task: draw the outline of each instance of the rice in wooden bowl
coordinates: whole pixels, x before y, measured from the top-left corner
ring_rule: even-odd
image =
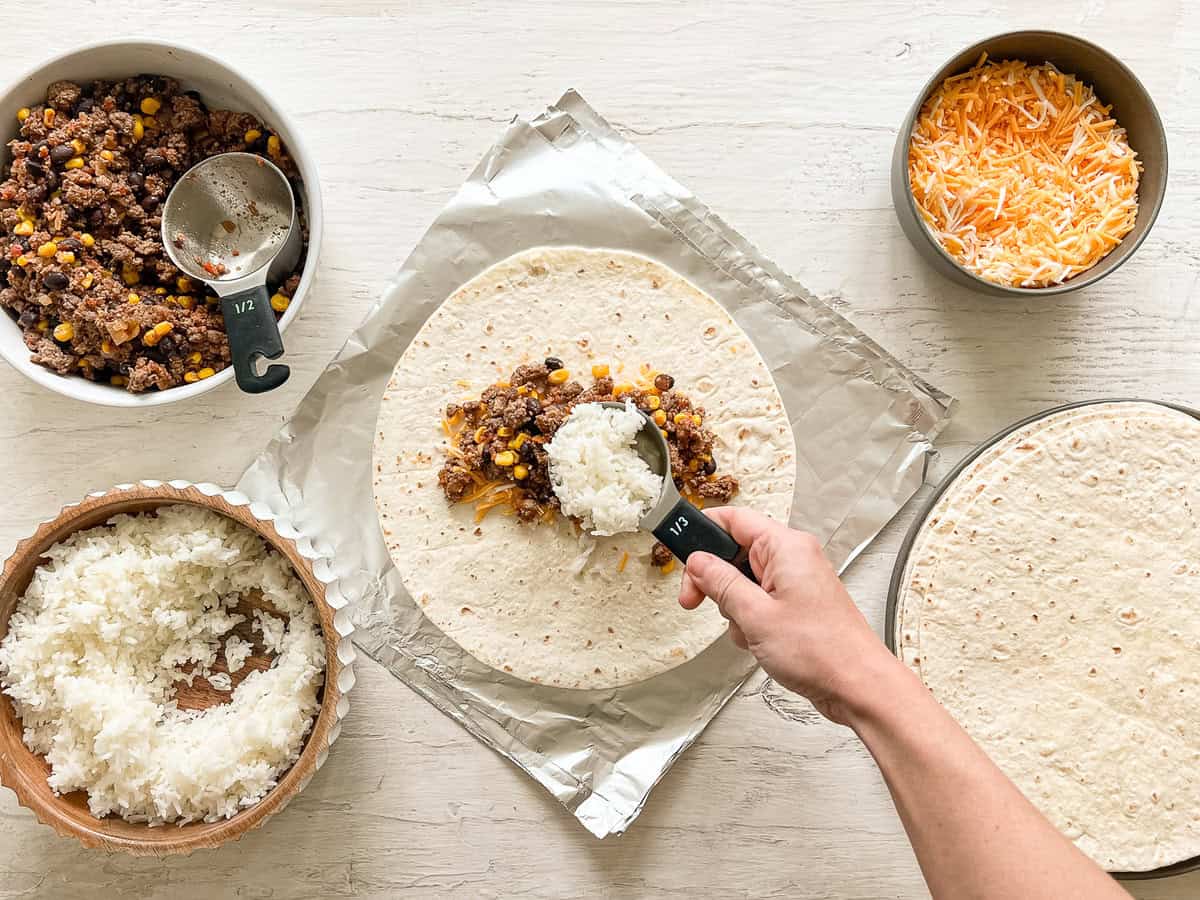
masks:
[[[24,684],[0,689],[0,780],[43,823],[89,847],[146,856],[163,856],[219,846],[259,826],[297,795],[324,761],[348,707],[345,695],[353,684],[348,623],[335,616],[341,595],[313,571],[322,566],[310,543],[260,505],[211,485],[146,482],[96,494],[65,510],[18,545],[0,575],[0,647],[5,647],[4,681],[12,682],[24,667]],[[37,626],[68,669],[74,664],[54,630],[62,619],[87,622],[79,606],[97,605],[96,629],[113,628],[111,593],[120,566],[107,566],[110,556],[79,569],[90,594],[35,627],[29,608],[13,617],[36,578],[42,612],[51,605],[45,598],[47,572],[65,568],[62,552],[95,554],[112,533],[136,527],[146,513],[146,522],[181,522],[185,553],[199,548],[199,557],[218,577],[199,592],[208,598],[184,615],[166,603],[153,607],[148,634],[157,622],[188,639],[171,642],[157,663],[171,685],[168,713],[153,725],[175,736],[194,734],[188,762],[152,770],[144,784],[110,775],[89,788],[57,792],[51,784],[75,786],[86,779],[69,765],[99,758],[103,772],[111,753],[136,757],[137,765],[112,766],[113,773],[139,772],[149,730],[141,719],[120,722],[119,707],[91,694],[103,723],[55,723],[68,739],[87,733],[91,740],[54,748],[57,768],[25,743],[46,743],[46,723],[33,721],[37,707],[54,711],[65,702],[86,721],[93,700],[63,699],[77,684],[71,677],[53,681],[55,697],[38,689],[42,673],[15,658],[12,641],[3,644],[11,629],[35,653]],[[223,553],[240,553],[241,580],[229,581],[220,564]],[[232,746],[255,749],[255,755],[232,762],[220,756]],[[156,547],[165,560],[177,557],[169,531]],[[188,783],[193,772],[226,779],[217,784]],[[216,524],[213,541],[186,528]],[[262,577],[262,590],[245,590],[248,579]],[[120,515],[138,516],[115,526],[108,523]],[[32,719],[24,724],[16,711],[23,706]],[[138,695],[142,713],[154,705]],[[291,617],[278,603],[291,602]],[[184,731],[197,722],[208,726]]]

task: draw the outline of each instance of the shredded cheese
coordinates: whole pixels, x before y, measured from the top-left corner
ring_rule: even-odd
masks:
[[[910,142],[909,171],[912,194],[924,223],[945,251],[969,271],[989,281],[1009,286],[1040,287],[1057,284],[1094,266],[1134,228],[1137,212],[1137,191],[1141,166],[1120,127],[1088,86],[1050,64],[1031,66],[1021,61],[987,62],[985,54],[971,70],[946,79],[921,107]]]

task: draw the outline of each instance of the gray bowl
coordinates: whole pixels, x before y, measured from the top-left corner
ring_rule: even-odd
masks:
[[[1047,31],[1019,31],[994,36],[966,48],[938,69],[924,86],[899,130],[892,160],[891,186],[894,206],[903,231],[920,254],[942,275],[961,285],[994,296],[1012,297],[1060,294],[1079,289],[1099,281],[1126,261],[1143,242],[1158,214],[1165,193],[1168,166],[1165,130],[1154,103],[1139,79],[1120,60],[1098,46],[1071,35]],[[908,169],[908,151],[912,130],[922,105],[944,79],[970,69],[985,50],[990,60],[1019,59],[1037,65],[1047,62],[1093,86],[1101,102],[1112,105],[1115,119],[1127,132],[1129,142],[1143,165],[1138,194],[1139,206],[1135,226],[1122,242],[1096,265],[1059,285],[1037,288],[1010,287],[989,282],[964,269],[941,246],[922,222],[912,195]]]

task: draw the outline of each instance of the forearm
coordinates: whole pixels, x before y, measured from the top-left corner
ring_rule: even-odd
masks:
[[[883,774],[934,898],[1086,898],[1092,900],[1129,897],[1115,882],[1053,827],[930,695],[919,679],[894,657],[882,655],[869,663],[856,699],[847,703],[849,722],[874,757]]]

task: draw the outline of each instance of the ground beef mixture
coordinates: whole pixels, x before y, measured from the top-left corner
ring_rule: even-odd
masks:
[[[574,380],[558,358],[551,357],[538,364],[519,366],[508,380],[489,387],[478,400],[448,406],[443,425],[452,438],[447,459],[437,478],[449,502],[475,502],[478,522],[495,506],[504,506],[524,522],[550,520],[560,511],[559,503],[550,483],[548,457],[544,448],[575,406],[581,403],[630,400],[652,417],[666,435],[674,480],[681,493],[698,505],[727,503],[738,490],[738,481],[730,475],[718,475],[713,450],[714,435],[704,426],[705,409],[694,406],[685,394],[675,388],[672,375],[643,370],[636,383],[615,383],[606,364],[592,366],[590,387]],[[652,565],[663,566],[673,558],[665,546],[656,542],[651,555]]]
[[[7,179],[0,184],[0,306],[18,322],[34,362],[61,374],[108,382],[134,392],[161,390],[207,378],[231,364],[219,300],[174,267],[164,251],[160,238],[161,208],[174,182],[191,166],[209,156],[234,150],[252,152],[271,159],[292,181],[298,197],[302,196],[297,168],[277,136],[251,114],[208,109],[198,95],[166,77],[143,75],[116,82],[96,81],[83,86],[62,80],[49,85],[45,104],[19,111],[19,136],[9,143],[12,160]],[[282,314],[296,289],[303,258],[293,273],[273,289],[272,308]]]

